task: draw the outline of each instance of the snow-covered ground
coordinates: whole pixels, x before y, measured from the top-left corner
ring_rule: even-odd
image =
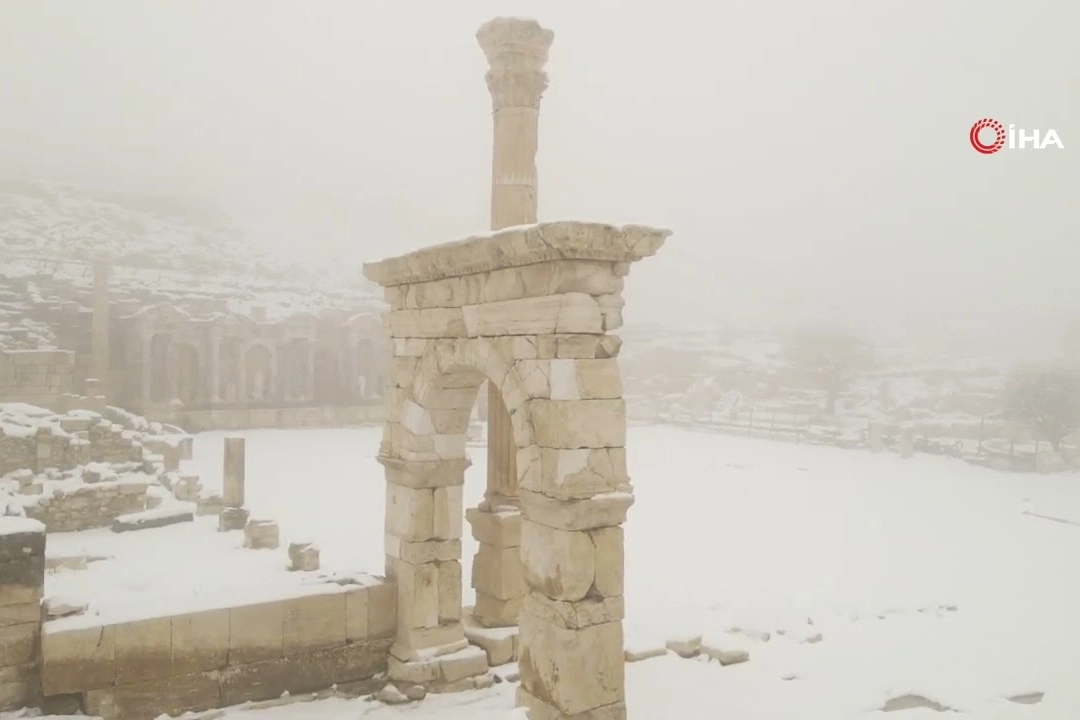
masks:
[[[980,720],[1023,718],[1073,720],[1080,715],[1080,574],[1080,485],[1075,474],[1044,476],[998,473],[939,457],[883,455],[747,439],[661,427],[631,427],[627,446],[637,500],[628,520],[626,540],[627,647],[649,647],[685,633],[703,633],[707,642],[750,650],[750,662],[730,667],[667,656],[627,665],[630,718],[829,720],[872,716],[892,698],[916,694]],[[247,431],[247,497],[253,513],[280,521],[283,541],[312,540],[322,547],[323,571],[382,573],[383,469],[374,461],[381,430],[373,429]],[[82,550],[117,556],[82,570],[49,575],[46,591],[90,597],[92,608],[108,618],[199,603],[305,580],[283,570],[284,552],[234,551],[238,534],[214,534],[207,519],[200,523],[115,535],[108,532],[50,536],[49,555]],[[255,711],[229,710],[227,720],[300,720],[424,718],[483,720],[508,717],[513,687],[503,686],[396,708],[339,699]],[[197,435],[193,465],[210,488],[221,485],[221,432]],[[485,470],[483,450],[475,449],[466,480],[466,505],[480,500]],[[1021,704],[1005,698],[1045,692],[1038,704]],[[903,712],[904,720],[938,716],[921,707]],[[476,545],[465,539],[465,579]]]

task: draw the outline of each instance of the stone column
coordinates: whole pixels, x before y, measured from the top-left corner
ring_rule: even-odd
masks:
[[[110,264],[107,258],[103,256],[94,260],[93,268],[92,360],[92,375],[99,380],[99,392],[103,395],[110,396],[110,360],[109,286]]]
[[[223,504],[228,507],[240,508],[244,506],[245,498],[245,438],[236,436],[224,437],[223,470]]]
[[[602,399],[552,400],[550,405],[534,405],[532,417],[537,445],[521,494],[522,511],[521,554],[527,590],[519,620],[520,680],[516,702],[530,709],[530,717],[557,720],[576,718],[626,719],[623,616],[624,612],[624,522],[633,499],[625,462],[626,419],[624,401],[609,396],[621,394],[615,384],[606,392],[588,391],[606,397]],[[615,359],[552,360],[565,365],[559,376],[619,379]],[[573,468],[589,468],[589,472],[574,472]]]
[[[220,401],[220,382],[221,374],[220,355],[222,338],[215,333],[211,338],[210,376],[209,390],[211,403],[216,403]]]
[[[397,585],[397,631],[388,662],[389,679],[397,685],[422,685],[440,692],[473,689],[475,677],[487,671],[487,655],[482,649],[470,646],[465,637],[462,615],[461,547],[464,473],[470,462],[466,459],[405,459],[384,454],[395,450],[386,436],[378,460],[385,467],[387,476],[385,530],[386,576]]]
[[[498,18],[483,25],[476,34],[490,66],[485,78],[492,97],[494,134],[491,209],[491,228],[496,230],[512,226],[535,223],[537,219],[537,180],[536,157],[538,142],[538,116],[540,100],[548,81],[544,68],[554,35],[535,21],[512,18]]]
[[[245,500],[245,457],[246,451],[244,438],[237,436],[224,437],[223,466],[223,487],[222,498],[223,510],[219,517],[219,531],[242,530],[247,525],[248,513],[244,508]]]
[[[540,101],[549,80],[544,69],[554,34],[533,20],[498,18],[483,25],[477,32],[477,39],[489,63],[485,78],[492,98],[493,116],[493,149],[491,211],[491,230],[499,230],[507,227],[535,223],[537,219],[537,181],[538,117]],[[511,518],[512,513],[498,512],[488,519],[473,513],[469,519],[476,537],[499,537],[499,544],[482,543],[474,562],[473,587],[477,589],[476,619],[484,625],[515,625],[525,587],[520,580],[520,561],[517,557],[519,518]],[[481,511],[493,511],[517,504],[516,446],[510,417],[498,387],[493,383],[487,383],[487,463],[488,487]],[[480,529],[490,527],[504,527],[498,532]]]

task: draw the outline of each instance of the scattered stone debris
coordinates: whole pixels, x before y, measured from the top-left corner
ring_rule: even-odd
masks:
[[[219,531],[232,531],[245,529],[249,518],[249,513],[245,508],[224,507],[219,516]]]
[[[46,616],[49,620],[53,619],[83,614],[87,608],[87,603],[66,598],[59,596],[46,597],[43,603]]]
[[[634,648],[624,648],[624,657],[627,662],[636,662],[666,655],[668,651],[667,647],[662,647],[652,646],[654,647]]]
[[[383,703],[390,705],[396,705],[410,702],[409,696],[392,684],[388,684],[374,694],[375,699]]]
[[[265,519],[250,519],[244,527],[244,534],[243,547],[251,549],[277,549],[280,544],[280,535],[277,521]]]
[[[723,666],[739,664],[749,661],[750,658],[749,651],[743,648],[723,646],[710,642],[702,644],[701,651],[709,658],[717,661]]]
[[[1016,704],[1031,705],[1037,704],[1041,702],[1045,696],[1045,693],[1041,691],[1026,693],[1010,696],[1006,698],[1008,701]]]
[[[294,571],[317,571],[320,566],[320,552],[318,546],[312,543],[306,542],[295,542],[290,544],[288,549],[289,565],[289,570]]]
[[[193,505],[189,503],[177,504],[152,509],[120,516],[115,519],[111,526],[112,531],[117,533],[155,528],[186,522],[193,522],[195,513]]]
[[[882,712],[893,712],[923,708],[938,712],[956,712],[955,710],[923,696],[912,694],[908,694],[889,699],[881,709]]]
[[[702,650],[702,635],[692,635],[690,636],[682,636],[667,640],[665,647],[670,650],[680,657],[687,659],[693,658],[699,655]]]

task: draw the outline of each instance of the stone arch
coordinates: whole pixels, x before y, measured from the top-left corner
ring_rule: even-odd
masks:
[[[273,398],[276,379],[276,356],[273,348],[269,343],[262,341],[253,341],[244,348],[240,359],[240,376],[242,392],[242,399],[246,401],[264,401]]]
[[[329,347],[320,346],[315,349],[315,362],[314,373],[315,377],[314,400],[320,404],[333,404],[344,400],[342,390],[347,386],[343,381],[342,365],[340,353]]]
[[[176,397],[186,404],[194,402],[200,397],[201,368],[201,361],[199,353],[195,346],[187,342],[176,342],[173,346],[172,360],[174,364],[176,376]]]
[[[173,391],[171,379],[171,358],[172,337],[170,333],[164,332],[157,332],[152,334],[146,348],[149,354],[148,362],[146,368],[149,374],[149,399],[151,403],[166,403],[173,398]]]
[[[393,354],[387,422],[378,460],[387,468],[386,543],[387,574],[397,585],[398,627],[388,667],[392,682],[464,688],[463,679],[486,671],[487,655],[466,647],[461,612],[461,518],[467,425],[477,392],[486,379],[506,407],[505,435],[498,439],[489,424],[489,445],[513,458],[512,482],[498,504],[470,510],[469,523],[485,557],[478,553],[473,580],[480,608],[482,591],[492,590],[485,625],[518,624],[522,696],[529,706],[554,708],[552,718],[623,706],[622,589],[622,524],[633,501],[625,460],[626,418],[617,358],[621,340],[608,332],[621,326],[622,286],[629,264],[657,251],[668,232],[640,227],[565,222],[513,228],[365,266],[364,275],[386,287]],[[483,647],[483,632],[469,638]]]

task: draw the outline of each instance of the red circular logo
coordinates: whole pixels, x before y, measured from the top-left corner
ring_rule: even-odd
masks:
[[[1004,147],[1006,138],[1006,133],[1003,125],[996,120],[989,118],[983,118],[974,123],[969,132],[969,139],[970,143],[975,150],[980,153],[986,155],[994,154]],[[993,130],[995,134],[994,140],[990,143],[986,144],[981,141],[979,136],[981,131],[987,128]]]

